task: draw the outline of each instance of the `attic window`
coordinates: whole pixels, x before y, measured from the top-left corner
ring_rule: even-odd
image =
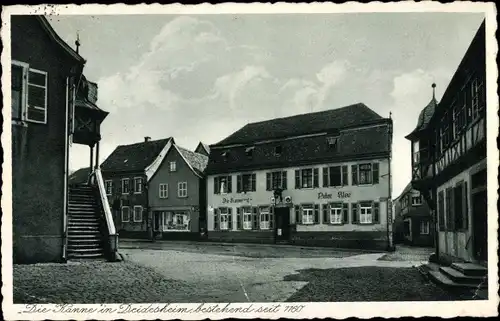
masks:
[[[276,146],[275,149],[275,154],[276,156],[280,156],[282,152],[282,146]]]
[[[338,136],[330,136],[332,137],[327,137],[327,142],[330,148],[335,149],[339,148],[338,147]]]
[[[253,156],[253,152],[254,148],[253,146],[251,147],[249,147],[245,149],[245,152],[248,157],[252,157]]]
[[[226,152],[222,152],[221,156],[225,159],[223,160],[227,160],[227,159],[229,155],[229,152],[225,151]]]

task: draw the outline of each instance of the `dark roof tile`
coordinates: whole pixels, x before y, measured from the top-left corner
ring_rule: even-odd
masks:
[[[81,168],[76,171],[69,176],[69,184],[79,184],[86,183],[91,172],[90,171],[90,167],[84,167],[86,168]]]
[[[112,172],[120,172],[143,171],[153,162],[167,144],[172,138],[168,138],[159,140],[137,143],[129,145],[121,145],[116,148],[106,160],[102,163],[101,168],[103,171]]]

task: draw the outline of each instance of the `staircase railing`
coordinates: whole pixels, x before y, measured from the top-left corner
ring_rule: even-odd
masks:
[[[100,199],[100,203],[102,207],[105,221],[107,228],[107,235],[108,237],[107,244],[108,253],[111,260],[116,260],[118,253],[118,234],[115,227],[111,210],[109,204],[107,196],[104,182],[101,171],[98,167],[91,175],[90,181],[92,185],[96,185],[99,193]]]

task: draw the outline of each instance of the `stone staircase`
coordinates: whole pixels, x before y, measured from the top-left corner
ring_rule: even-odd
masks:
[[[437,270],[429,271],[429,276],[431,280],[438,284],[449,288],[464,289],[486,289],[488,285],[488,272],[487,268],[477,264],[471,263],[454,263],[448,267],[442,266]]]
[[[103,238],[100,229],[101,220],[95,193],[93,187],[85,184],[73,185],[69,187],[68,227],[68,232],[67,255],[68,260],[83,259],[94,259],[105,260],[105,254],[103,244]]]

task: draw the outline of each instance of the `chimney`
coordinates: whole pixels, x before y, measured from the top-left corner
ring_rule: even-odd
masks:
[[[151,141],[151,137],[147,136],[145,138],[144,136],[144,141],[147,142]]]

